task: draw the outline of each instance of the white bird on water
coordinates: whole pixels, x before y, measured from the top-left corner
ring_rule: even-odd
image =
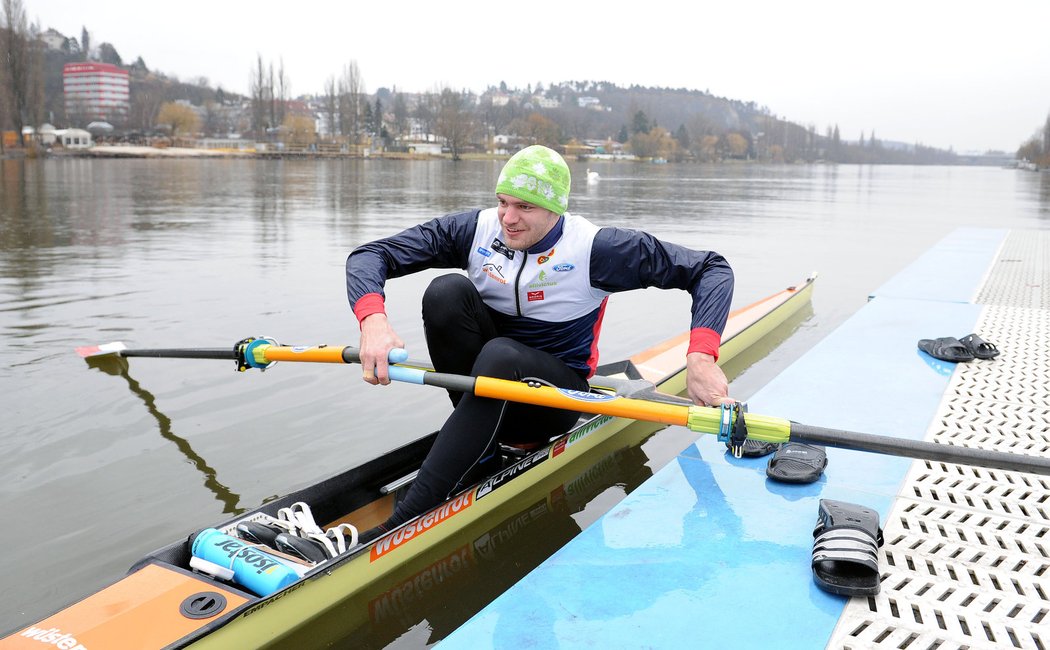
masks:
[[[586,172],[587,176],[587,184],[597,184],[600,180],[600,176],[598,172],[593,171],[588,168]]]

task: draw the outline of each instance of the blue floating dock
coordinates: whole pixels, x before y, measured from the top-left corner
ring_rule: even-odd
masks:
[[[818,483],[790,486],[766,479],[767,458],[735,459],[712,436],[703,436],[582,533],[442,642],[441,648],[709,647],[714,648],[822,648],[831,644],[851,600],[821,591],[811,576],[812,531],[821,497],[862,504],[877,510],[885,524],[896,506],[912,512],[901,500],[932,488],[902,489],[914,461],[864,452],[828,449],[829,467]],[[923,440],[943,405],[958,364],[940,362],[917,350],[918,339],[965,335],[976,330],[986,306],[974,302],[997,262],[1010,231],[960,228],[873,293],[863,308],[748,401],[750,410],[813,425]],[[930,573],[925,590],[912,578],[899,580],[900,597],[886,587],[897,565],[917,565],[888,544],[879,563],[884,572],[882,601],[853,599],[865,622],[837,631],[852,636],[858,647],[881,647],[882,640],[904,648],[912,642],[957,639],[975,647],[1040,647],[1039,630],[1050,618],[1036,609],[1028,619],[1001,624],[967,624],[967,614],[943,609],[971,605],[945,596],[940,604],[907,606],[908,588],[924,594],[961,573],[966,579],[943,593],[974,589],[973,601],[989,590],[978,553],[973,554],[976,569],[955,571],[959,559],[938,559],[934,548],[925,557]],[[910,530],[905,514],[893,518],[894,538],[917,548],[925,542],[922,532]],[[1013,582],[1044,594],[1042,573]],[[1028,616],[1026,595],[1011,594],[1021,603],[1012,610]],[[1002,483],[1002,477],[985,471],[973,479]],[[965,548],[967,534],[943,533]],[[1007,520],[1016,513],[1004,505],[996,515]],[[891,621],[880,633],[879,616]]]

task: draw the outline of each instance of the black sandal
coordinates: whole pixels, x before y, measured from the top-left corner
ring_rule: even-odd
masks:
[[[826,453],[822,448],[795,442],[782,443],[767,464],[766,472],[767,476],[774,480],[787,483],[812,483],[819,479],[827,465],[827,458]]]
[[[999,351],[995,344],[987,342],[982,339],[974,332],[959,340],[959,341],[973,356],[979,359],[991,359],[999,355]]]
[[[918,341],[918,348],[933,357],[944,361],[955,362],[966,362],[975,359],[974,355],[967,346],[954,337],[943,337],[935,339],[922,339]]]
[[[850,596],[866,596],[878,594],[880,588],[880,578],[878,566],[878,549],[884,542],[877,511],[860,505],[821,498],[819,505],[818,521],[814,530],[814,541],[812,557],[812,569],[815,582],[822,589],[831,593]]]

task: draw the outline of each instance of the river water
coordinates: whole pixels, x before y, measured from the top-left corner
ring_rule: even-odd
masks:
[[[232,362],[133,359],[126,375],[112,375],[90,367],[73,352],[74,347],[120,340],[132,347],[226,347],[249,335],[272,336],[282,343],[357,345],[358,330],[345,298],[343,263],[352,247],[443,213],[490,204],[499,162],[50,159],[0,162],[0,429],[0,510],[7,546],[0,556],[0,632],[27,624],[115,579],[143,554],[222,518],[382,453],[437,427],[450,409],[438,390],[401,384],[379,389],[362,383],[355,368],[284,363],[264,373],[235,373]],[[583,163],[575,164],[571,209],[602,225],[642,228],[668,240],[725,254],[736,271],[738,307],[820,272],[811,310],[781,345],[734,377],[730,393],[745,399],[863,305],[869,293],[956,227],[1050,228],[1050,175],[1003,169],[950,167],[599,164],[600,184],[586,185]],[[594,484],[569,515],[530,525],[530,508],[508,514],[507,527],[520,541],[494,550],[495,560],[426,594],[416,593],[349,634],[361,645],[416,647],[436,642],[612,504],[692,438],[672,430],[657,444],[611,456],[582,479]],[[645,290],[612,298],[600,341],[603,362],[621,358],[688,328],[688,299],[683,293]],[[418,314],[420,297],[433,271],[389,283],[387,310],[414,358],[427,358]]]

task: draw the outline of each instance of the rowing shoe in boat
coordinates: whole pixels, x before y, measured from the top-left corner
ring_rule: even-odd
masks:
[[[603,453],[632,422],[629,418],[585,415],[574,428],[542,448],[523,455],[509,455],[502,470],[373,542],[339,551],[352,542],[331,534],[332,556],[312,562],[296,554],[294,548],[260,545],[245,532],[253,524],[294,529],[296,516],[305,506],[321,535],[348,523],[364,530],[385,520],[418,469],[437,434],[432,433],[380,457],[149,553],[132,567],[126,576],[47,618],[0,639],[0,648],[37,648],[42,644],[79,650],[120,647],[147,648],[252,648],[286,646],[305,632],[313,644],[323,640],[332,620],[379,615],[381,609],[371,597],[379,584],[396,583],[407,567],[425,565],[435,549],[454,549],[444,557],[459,558],[463,547],[455,541],[463,532],[497,524],[531,487],[546,484],[573,468],[580,477],[589,457]],[[629,397],[684,393],[687,334],[655,346],[623,362],[604,365],[590,382],[594,391]],[[722,341],[719,364],[738,362],[749,348],[770,335],[809,302],[815,275],[805,281],[731,313]],[[267,573],[274,561],[293,574],[275,586],[245,578],[245,570]],[[226,557],[194,552],[213,538]],[[647,424],[643,431],[652,433],[663,425]],[[227,352],[213,358],[228,358]]]

